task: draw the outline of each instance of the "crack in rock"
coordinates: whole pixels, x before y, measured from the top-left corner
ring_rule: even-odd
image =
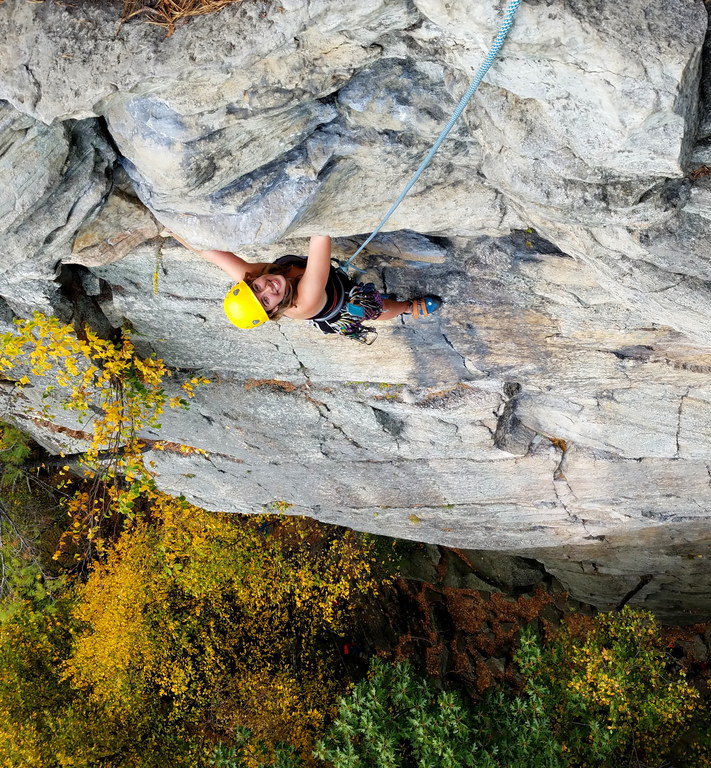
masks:
[[[41,99],[42,93],[42,88],[40,82],[28,64],[23,64],[22,67],[26,72],[33,86],[33,91],[31,95],[30,110],[34,110]]]
[[[336,423],[329,415],[331,410],[327,404],[320,401],[311,395],[308,399],[315,406],[324,422],[329,425],[338,432],[354,447],[360,450],[364,450],[364,446],[360,444],[353,438],[347,434],[343,427]],[[328,440],[327,436],[323,434],[323,430],[320,430],[319,441],[319,451],[327,458],[333,458],[326,451]]]
[[[570,510],[569,505],[571,506],[578,500],[569,483],[565,474],[565,466],[567,462],[567,454],[570,449],[570,445],[563,443],[563,447],[554,443],[561,452],[560,460],[553,473],[553,486],[556,497],[567,514],[573,521],[581,523],[586,533],[589,533],[585,521],[578,517],[575,513]]]
[[[619,611],[634,597],[647,585],[654,579],[652,573],[641,576],[636,586],[629,591],[622,599],[614,610]]]
[[[467,357],[458,350],[453,343],[452,343],[444,332],[442,332],[442,337],[448,346],[460,357],[461,363],[466,375],[470,375],[470,371],[467,365]]]
[[[311,378],[307,368],[300,359],[296,351],[292,342],[288,338],[281,327],[277,324],[278,329],[288,348],[289,353],[293,356],[298,366],[299,371],[304,377],[307,386],[310,384]],[[275,342],[274,345],[277,351],[281,351],[279,346]]]
[[[683,408],[685,400],[689,397],[690,389],[688,387],[685,394],[681,396],[679,403],[677,415],[678,415],[677,426],[675,437],[676,457],[680,458],[680,439],[682,416]]]
[[[498,416],[494,434],[494,446],[499,449],[515,455],[523,456],[528,454],[536,436],[536,432],[522,423],[516,413],[516,409],[522,389],[520,384],[516,382],[505,382],[502,396],[503,408]]]

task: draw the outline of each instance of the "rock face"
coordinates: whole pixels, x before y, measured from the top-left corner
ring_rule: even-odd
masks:
[[[330,232],[338,255],[349,256],[393,201],[448,118],[497,30],[502,4],[433,0],[369,0],[344,6],[323,0],[241,3],[180,28],[168,39],[155,27],[132,23],[116,28],[116,11],[89,3],[71,6],[6,0],[0,13],[0,32],[11,45],[0,54],[0,222],[5,246],[0,264],[1,321],[39,309],[113,328],[130,321],[142,346],[182,371],[201,370],[214,379],[188,410],[164,418],[161,438],[205,449],[209,455],[151,454],[162,487],[210,509],[256,512],[285,501],[293,512],[388,535],[538,559],[578,597],[608,609],[630,600],[676,620],[706,618],[711,608],[711,575],[705,567],[711,511],[711,175],[711,79],[705,76],[707,11],[701,0],[632,0],[628,3],[526,0],[501,55],[425,175],[359,263],[368,278],[399,297],[438,292],[446,302],[432,320],[384,322],[372,347],[324,336],[307,325],[286,321],[245,334],[227,325],[220,307],[229,279],[158,232],[163,224],[198,246],[225,248],[259,261],[304,249],[310,234]],[[39,387],[18,398],[9,387],[0,392],[5,412],[53,450],[81,446],[75,434],[36,419]]]

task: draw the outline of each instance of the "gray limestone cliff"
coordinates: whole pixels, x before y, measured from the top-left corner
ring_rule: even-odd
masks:
[[[524,0],[504,50],[426,174],[359,262],[367,278],[398,297],[435,292],[446,300],[443,310],[425,323],[408,317],[383,324],[373,346],[355,344],[288,320],[246,333],[229,326],[221,311],[225,275],[158,233],[165,225],[198,246],[224,248],[259,261],[303,250],[310,234],[331,233],[338,256],[349,256],[388,208],[449,117],[495,34],[503,8],[501,0],[363,0],[349,5],[320,0],[246,1],[181,27],[169,39],[153,25],[116,23],[117,10],[105,4],[5,1],[0,12],[0,232],[0,325],[37,309],[108,330],[130,322],[145,353],[155,353],[184,376],[197,369],[213,379],[189,409],[164,418],[160,438],[205,449],[208,455],[150,452],[160,486],[209,509],[254,513],[284,500],[292,511],[368,531],[471,549],[492,550],[539,560],[579,598],[608,609],[628,600],[678,620],[707,617],[711,608],[709,527],[711,512],[711,65],[706,40],[708,13],[702,0]],[[7,380],[0,387],[1,411],[54,451],[82,448],[72,420],[42,421],[37,386],[19,396]]]

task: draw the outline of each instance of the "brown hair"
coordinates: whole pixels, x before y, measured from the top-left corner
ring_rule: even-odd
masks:
[[[271,274],[282,275],[286,280],[285,294],[281,302],[276,306],[270,310],[266,310],[268,317],[273,320],[277,320],[290,308],[295,305],[296,292],[301,276],[295,277],[287,275],[293,264],[273,264],[267,265],[259,275],[246,274],[244,280],[251,289],[252,283],[260,276]]]

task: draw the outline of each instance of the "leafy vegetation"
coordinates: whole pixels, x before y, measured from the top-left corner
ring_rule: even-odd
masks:
[[[700,694],[673,665],[669,656],[664,653],[659,624],[650,613],[625,607],[620,613],[600,614],[593,620],[568,622],[555,640],[546,647],[545,652],[528,659],[523,668],[528,680],[535,680],[564,749],[576,759],[576,764],[615,768],[623,764],[660,765],[680,735],[686,730],[700,706]]]
[[[45,595],[18,592],[5,600],[0,629],[0,740],[7,766],[143,766],[207,765],[216,739],[229,744],[243,738],[247,727],[255,742],[241,750],[255,767],[258,755],[270,760],[276,742],[285,742],[308,758],[313,740],[331,714],[340,685],[332,672],[337,661],[333,638],[346,629],[356,601],[376,588],[369,539],[346,531],[328,531],[313,521],[291,518],[245,519],[206,512],[155,491],[150,518],[130,523],[84,583],[76,581]]]
[[[359,683],[340,703],[338,714],[315,752],[331,768],[567,768],[671,765],[667,761],[695,715],[705,715],[698,691],[673,669],[663,651],[658,625],[650,614],[625,608],[620,614],[603,614],[588,622],[569,622],[554,641],[544,646],[529,628],[522,632],[516,660],[523,678],[523,688],[516,695],[499,687],[477,701],[468,701],[455,692],[440,690],[405,662],[390,666],[375,658],[369,678]],[[683,749],[694,756],[695,765],[708,765],[705,735],[686,742]]]
[[[38,476],[27,471],[25,467],[33,452],[32,444],[24,434],[10,425],[0,423],[0,598],[19,591],[41,592],[45,588],[44,582],[53,579],[51,560],[53,552],[52,544],[57,534],[57,492]]]
[[[322,525],[294,518],[270,519],[265,533],[265,519],[250,519],[237,522],[234,516],[209,513],[164,496],[157,499],[154,514],[158,524],[137,524],[122,536],[105,565],[98,566],[80,591],[75,615],[87,628],[77,636],[67,672],[74,683],[110,709],[129,714],[137,698],[153,697],[160,701],[165,718],[201,723],[206,713],[220,734],[242,725],[268,741],[284,741],[306,751],[321,727],[335,694],[332,671],[335,648],[330,636],[344,630],[355,598],[374,591],[369,539],[344,530],[327,536]]]
[[[216,746],[212,755],[210,765],[216,768],[304,768],[304,762],[295,750],[291,747],[282,743],[271,746],[262,741],[254,738],[252,732],[247,729],[238,729],[235,734],[235,742],[229,746],[221,743]]]
[[[561,768],[565,766],[560,745],[555,739],[540,697],[536,691],[529,691],[524,696],[513,698],[498,691],[477,704],[469,703],[457,692],[438,690],[433,683],[415,672],[409,663],[401,662],[393,666],[376,659],[372,662],[370,678],[358,684],[350,695],[342,699],[337,717],[315,750],[319,758],[334,768]]]
[[[73,483],[73,476],[80,472],[84,482],[67,496],[66,507],[71,521],[60,540],[60,551],[72,547],[75,559],[85,565],[104,548],[102,523],[115,516],[133,518],[136,501],[155,486],[142,459],[146,442],[138,435],[144,427],[160,427],[159,418],[166,408],[185,408],[197,385],[209,383],[207,379],[197,376],[183,382],[184,396],[167,397],[163,383],[172,373],[160,359],[139,357],[126,328],[118,341],[103,339],[86,328],[79,336],[72,327],[37,312],[31,319],[15,320],[16,331],[0,336],[0,373],[14,372],[19,389],[31,383],[28,374],[35,377],[35,384],[44,381],[43,398],[58,398],[65,409],[75,412],[87,426],[76,434],[87,442],[86,450],[73,458],[79,467],[72,468],[69,462],[61,467],[57,484],[60,489]],[[189,446],[179,446],[183,452],[205,452]],[[52,418],[48,405],[41,415]],[[158,441],[153,447],[161,449],[163,445]]]

